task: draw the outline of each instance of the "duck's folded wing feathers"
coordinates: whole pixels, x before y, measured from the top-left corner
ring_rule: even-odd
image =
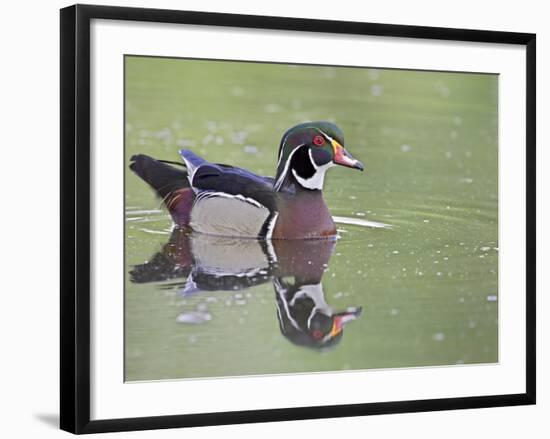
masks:
[[[225,165],[213,164],[208,163],[202,165],[195,170],[191,183],[194,190],[199,191],[210,191],[220,193],[224,193],[231,196],[242,197],[252,202],[257,202],[271,211],[276,210],[276,193],[273,189],[273,178],[260,176],[244,169]]]

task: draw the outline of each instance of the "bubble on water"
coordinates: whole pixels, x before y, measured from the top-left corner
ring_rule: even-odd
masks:
[[[488,295],[487,297],[487,301],[489,302],[493,302],[497,301],[497,296],[495,295]]]
[[[247,145],[243,147],[243,152],[247,153],[248,154],[257,154],[258,152],[258,148],[255,146],[251,145]]]
[[[441,332],[440,332],[433,334],[432,338],[436,341],[443,341],[445,338],[445,334]]]
[[[452,152],[448,151],[445,153],[445,157],[449,159],[452,158]]]
[[[459,182],[462,183],[470,184],[473,183],[474,180],[472,178],[467,177],[459,179]]]
[[[447,257],[442,258],[445,260],[446,260],[450,259]]]
[[[176,319],[177,323],[192,324],[201,324],[207,321],[210,321],[212,317],[209,313],[205,312],[193,311],[185,312],[178,315]]]
[[[483,251],[488,251],[492,248],[491,247],[485,246],[484,247],[480,247],[480,250]]]
[[[458,132],[453,130],[453,131],[450,132],[450,136],[452,139],[456,139],[458,136]]]
[[[366,245],[368,246],[367,247],[371,248],[375,246],[371,243],[370,243]]]
[[[459,303],[464,303],[465,301],[464,297],[460,297],[459,299]]]
[[[294,110],[298,110],[301,109],[302,105],[302,101],[299,99],[293,99],[291,103],[291,105]]]
[[[395,254],[399,254],[399,251],[397,250],[393,250],[392,253]]]
[[[465,154],[466,158],[471,158],[472,156],[472,152],[470,151],[466,151]]]
[[[377,96],[377,97],[382,95],[384,90],[383,91],[383,86],[379,84],[375,84],[371,86],[370,91],[373,96]]]
[[[168,140],[172,138],[172,133],[170,129],[166,127],[160,130],[155,133],[155,136],[157,139],[166,140],[164,141]]]
[[[458,126],[460,126],[462,123],[462,118],[459,116],[455,116],[453,119],[453,123]]]
[[[176,145],[180,148],[188,148],[193,147],[197,144],[196,143],[195,141],[190,139],[183,138],[176,141]]]
[[[400,148],[402,152],[409,152],[411,150],[411,146],[407,144],[402,144]]]
[[[277,113],[281,111],[281,106],[280,106],[276,104],[268,104],[264,107],[264,111],[267,113]]]
[[[339,291],[335,293],[333,297],[336,299],[341,298],[343,296],[343,292]]]
[[[356,212],[356,216],[360,216],[362,217],[367,215],[363,212]]]
[[[437,81],[435,84],[435,88],[439,95],[444,98],[448,98],[450,96],[451,92],[449,88],[442,82],[441,81]]]
[[[435,259],[434,264],[439,264],[439,262],[440,261],[436,260]]]
[[[428,223],[431,221],[428,219],[423,220],[424,223]]]
[[[399,314],[399,310],[395,308],[392,308],[390,312],[391,315],[394,316],[395,316]]]
[[[468,327],[472,329],[476,327],[477,326],[476,322],[472,321],[469,321],[468,326]]]
[[[350,194],[349,199],[354,200],[358,197],[355,197],[357,196],[351,195]]]
[[[243,95],[244,94],[244,90],[242,87],[238,86],[235,86],[231,88],[231,94],[236,97],[239,97]]]
[[[437,276],[442,276],[442,272],[437,272],[437,274],[436,272]]]
[[[215,136],[211,134],[207,134],[202,140],[201,142],[203,145],[207,145],[212,142],[215,138]]]
[[[380,74],[381,73],[377,70],[372,69],[368,69],[367,73],[370,80],[376,80],[379,78]]]

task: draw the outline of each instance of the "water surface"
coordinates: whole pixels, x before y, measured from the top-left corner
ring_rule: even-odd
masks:
[[[348,150],[366,165],[366,174],[338,167],[328,171],[323,194],[337,222],[339,237],[335,242],[283,243],[206,237],[176,230],[148,187],[131,172],[126,173],[125,379],[147,380],[498,362],[498,279],[497,76],[490,75],[279,65],[126,57],[126,164],[135,152],[169,160],[178,160],[177,149],[190,148],[212,161],[241,166],[266,175],[274,175],[279,138],[288,127],[309,120],[332,120],[344,130]]]

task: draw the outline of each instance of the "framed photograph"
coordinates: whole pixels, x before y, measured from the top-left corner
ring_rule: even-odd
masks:
[[[535,404],[535,34],[165,10],[76,5],[61,10],[61,429],[84,433]]]

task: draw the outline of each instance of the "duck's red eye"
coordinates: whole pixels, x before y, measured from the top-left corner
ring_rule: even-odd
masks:
[[[325,141],[324,137],[320,135],[316,135],[313,139],[313,141],[314,145],[318,146],[322,146],[325,142]]]
[[[323,332],[320,330],[314,330],[312,333],[312,337],[316,340],[318,340],[322,338],[323,336]]]

